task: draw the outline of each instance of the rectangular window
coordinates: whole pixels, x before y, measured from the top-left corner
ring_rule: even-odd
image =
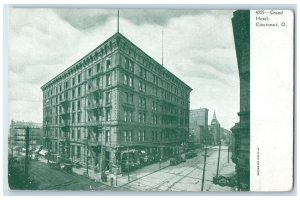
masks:
[[[134,121],[133,120],[133,112],[131,111],[129,111],[129,117],[128,117],[130,122]]]
[[[142,91],[145,92],[146,92],[146,85],[147,84],[143,83]]]
[[[81,140],[81,130],[79,128],[77,131],[77,140]]]
[[[126,74],[124,74],[124,84],[127,85],[128,85],[128,75]]]
[[[127,113],[129,112],[125,111],[124,112],[124,120],[127,121]]]
[[[133,104],[133,94],[130,94],[130,98],[128,99],[130,99],[130,103]]]
[[[152,140],[155,140],[155,134],[153,130],[152,133]]]
[[[64,94],[64,99],[68,99],[68,92],[67,90]]]
[[[80,159],[81,157],[81,147],[79,146],[77,146],[77,159]]]
[[[59,151],[58,150],[58,144],[59,143],[55,142],[55,152]]]
[[[129,140],[128,138],[129,142],[132,142],[132,131],[129,131],[128,134]]]
[[[71,158],[73,159],[75,155],[75,146],[73,145],[71,145]]]
[[[78,90],[78,96],[81,96],[81,87],[79,85]]]
[[[124,142],[127,142],[127,133],[128,132],[124,131],[124,136],[123,134]]]
[[[141,66],[140,69],[139,74],[142,78],[143,74],[144,69],[142,67]]]
[[[142,82],[140,80],[138,85],[140,92],[142,89]]]
[[[133,87],[133,77],[129,77],[129,87]]]
[[[132,72],[134,72],[134,62],[130,60],[129,63],[129,70]]]
[[[73,77],[72,80],[72,86],[76,85],[75,84],[75,77]]]
[[[97,63],[97,73],[100,72],[100,63]]]
[[[100,85],[100,78],[97,78],[96,81],[96,86],[99,87]]]
[[[107,92],[106,95],[106,104],[110,104],[111,102],[111,92]]]
[[[75,89],[72,89],[72,98],[75,98]]]
[[[111,60],[109,59],[107,60],[106,61],[106,69],[109,69],[111,65]]]
[[[80,110],[81,108],[81,104],[80,100],[78,100],[77,105],[77,110]]]
[[[106,77],[106,85],[109,86],[111,85],[111,74],[107,74]]]
[[[139,102],[139,107],[147,108],[146,107],[146,98],[140,97]]]
[[[143,131],[142,134],[142,141],[145,141],[145,131]]]
[[[142,117],[143,121],[141,122],[146,123],[146,114],[144,113],[143,112]]]
[[[125,93],[125,99],[126,103],[129,103],[129,95],[126,91]]]
[[[92,68],[89,68],[88,71],[88,76],[92,76]]]
[[[81,81],[81,74],[80,74],[77,76],[77,79],[78,85]]]
[[[78,113],[77,116],[77,122],[81,122],[81,113]]]
[[[76,130],[72,129],[71,138],[74,139],[75,137],[75,131]]]
[[[118,79],[117,78],[117,70],[113,70],[114,80]]]
[[[111,109],[106,109],[106,121],[110,121],[111,119]]]
[[[141,139],[141,131],[139,131],[138,134],[138,140],[140,143]]]
[[[129,68],[129,59],[127,58],[125,58],[125,69],[128,70]]]
[[[106,134],[105,137],[106,135],[105,140],[106,143],[110,142],[110,131],[108,130],[106,130]]]

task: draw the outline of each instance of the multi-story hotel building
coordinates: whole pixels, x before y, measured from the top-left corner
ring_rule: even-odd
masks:
[[[122,152],[130,150],[141,150],[149,155],[158,153],[162,156],[171,155],[177,151],[187,140],[189,128],[189,104],[191,88],[140,49],[118,32],[74,64],[41,87],[43,94],[43,133],[44,143],[49,149],[52,155],[58,155],[65,159],[72,160],[102,170],[108,169],[108,167],[120,165],[122,161]]]

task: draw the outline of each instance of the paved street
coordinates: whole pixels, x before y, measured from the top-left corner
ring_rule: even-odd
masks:
[[[32,177],[39,183],[38,190],[88,190],[103,191],[110,190],[110,187],[98,182],[96,182],[85,177],[72,173],[68,173],[61,170],[59,170],[51,168],[45,163],[37,161],[30,161],[30,172],[29,170],[30,177]]]
[[[120,190],[143,191],[201,191],[202,174],[203,168],[204,156],[204,152],[200,152],[197,157],[191,159],[187,159],[187,161],[176,166],[170,166],[161,170],[143,177],[121,187]],[[210,147],[208,151],[206,170],[204,185],[204,191],[233,191],[233,189],[229,187],[224,187],[213,185],[212,181],[214,176],[216,175],[218,156],[218,146],[214,147]],[[222,149],[220,159],[220,170],[219,175],[230,176],[234,174],[234,167],[233,163],[227,163],[227,147],[223,146],[222,145]]]
[[[188,160],[178,165],[172,166],[169,165],[169,160],[162,163],[161,164],[157,163],[139,169],[130,173],[129,184],[127,174],[117,177],[117,186],[115,181],[113,190],[118,191],[201,191],[202,176],[204,159],[204,151],[197,150],[198,156]],[[81,175],[74,173],[68,173],[62,170],[52,168],[43,161],[38,161],[30,160],[30,177],[34,178],[39,184],[37,190],[80,190],[109,191],[113,189],[107,183],[101,183],[99,179],[93,180]],[[218,146],[210,147],[207,152],[207,160],[205,174],[204,191],[233,191],[233,188],[219,186],[212,183],[213,178],[216,174],[218,158]],[[227,163],[228,155],[227,146],[222,146],[221,150],[219,174],[228,177],[234,175],[234,165],[231,161],[231,158]],[[72,171],[76,171],[74,167]]]

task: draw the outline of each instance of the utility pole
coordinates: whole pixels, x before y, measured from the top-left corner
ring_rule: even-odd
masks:
[[[201,191],[203,191],[204,186],[205,172],[206,163],[207,151],[207,146],[205,146],[205,149],[204,162],[203,170],[202,179]]]
[[[221,141],[219,141],[219,148],[218,157],[217,170],[216,177],[218,177],[219,173],[219,169],[220,159],[221,145]]]
[[[29,179],[29,141],[30,141],[29,137],[29,133],[30,129],[40,129],[38,128],[31,128],[27,126],[28,127],[22,128],[14,128],[17,129],[21,129],[25,130],[25,150],[26,148],[25,157],[25,164],[24,168],[25,172],[25,181],[28,185]]]

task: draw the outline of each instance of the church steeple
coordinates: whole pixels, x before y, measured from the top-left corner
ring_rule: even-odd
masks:
[[[214,109],[213,117],[211,123],[212,124],[219,124],[219,123],[216,117],[216,113]]]
[[[214,109],[213,120],[217,120],[215,111]]]

